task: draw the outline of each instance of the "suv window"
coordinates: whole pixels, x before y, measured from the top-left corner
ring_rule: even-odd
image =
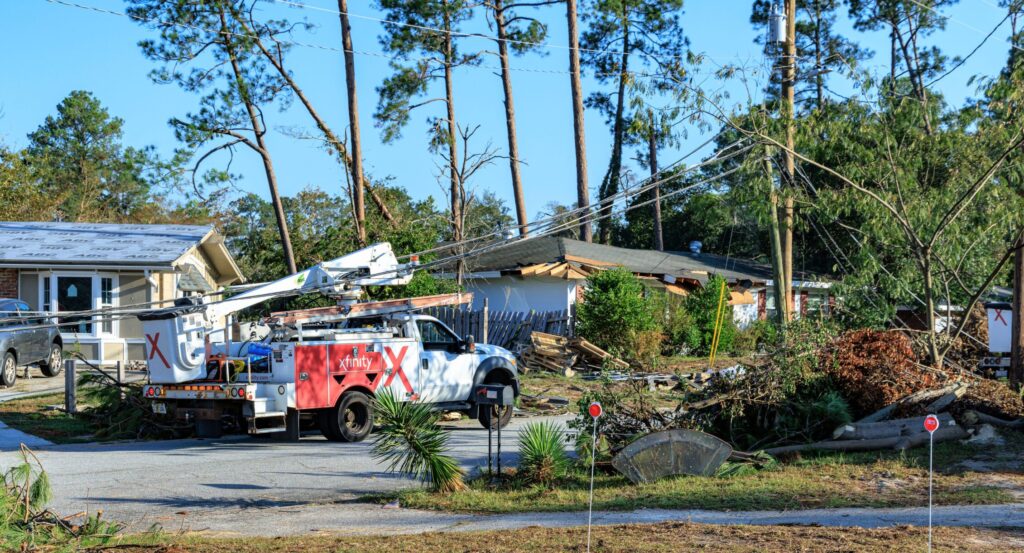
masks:
[[[0,327],[9,327],[21,324],[19,320],[21,317],[17,310],[16,302],[8,301],[6,302],[0,302]]]
[[[26,323],[32,325],[37,325],[42,324],[46,321],[33,311],[27,303],[18,301],[20,302],[16,302],[17,309],[21,312],[21,316],[26,319]]]

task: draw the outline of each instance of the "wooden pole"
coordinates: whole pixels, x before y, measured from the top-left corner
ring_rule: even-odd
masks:
[[[782,65],[783,116],[786,121],[786,149],[784,153],[784,166],[785,174],[781,184],[794,189],[795,166],[792,152],[795,148],[795,132],[794,125],[795,103],[796,55],[795,37],[796,0],[785,0],[785,9],[787,30]],[[783,280],[782,284],[785,310],[784,320],[789,321],[793,315],[794,307],[792,291],[793,232],[794,222],[794,203],[792,190],[785,197],[781,225],[782,237],[782,266]]]
[[[1024,382],[1024,337],[1024,332],[1021,318],[1024,314],[1024,263],[1024,243],[1018,242],[1014,253],[1014,260],[1011,332],[1011,364],[1008,376],[1012,390],[1019,390]]]
[[[65,381],[65,410],[67,413],[74,414],[77,412],[76,389],[75,383],[76,379],[76,361],[72,359],[64,361]]]
[[[592,242],[592,229],[589,217],[589,200],[586,153],[584,126],[584,111],[580,64],[579,45],[579,39],[577,27],[577,0],[567,0],[566,7],[570,62],[569,66],[573,113],[577,185],[577,206],[581,211],[579,233],[579,239],[586,242]]]
[[[122,361],[116,361],[116,375],[118,384],[121,385],[125,384],[126,378],[125,373],[125,369],[124,365]]]
[[[488,339],[489,327],[489,305],[488,298],[485,297],[483,303],[481,326],[481,343],[489,343]]]

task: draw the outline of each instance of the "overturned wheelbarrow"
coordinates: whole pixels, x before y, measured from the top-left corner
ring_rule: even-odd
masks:
[[[652,482],[666,476],[685,475],[711,476],[731,456],[732,450],[731,445],[716,437],[702,432],[680,429],[676,429],[649,434],[632,443],[619,452],[612,460],[612,465],[634,483]]]

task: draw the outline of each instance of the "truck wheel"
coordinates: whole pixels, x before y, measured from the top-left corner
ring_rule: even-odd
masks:
[[[63,365],[62,358],[62,346],[58,343],[52,343],[49,354],[46,360],[41,364],[41,368],[44,375],[48,377],[54,377],[60,374]]]
[[[17,377],[16,370],[17,365],[15,357],[12,352],[6,352],[3,356],[0,362],[0,384],[7,387],[12,387],[15,383]]]
[[[336,410],[336,415],[333,419],[337,425],[337,430],[342,441],[351,442],[359,442],[365,439],[373,429],[373,412],[370,399],[366,394],[354,391],[343,394]]]
[[[512,417],[513,411],[513,406],[507,406],[504,407],[492,405],[481,405],[479,408],[478,420],[484,428],[490,428],[494,429],[501,428],[505,428],[509,423]]]
[[[340,433],[339,426],[337,423],[337,411],[335,408],[321,409],[317,415],[317,422],[322,435],[329,441],[339,442],[343,440]]]

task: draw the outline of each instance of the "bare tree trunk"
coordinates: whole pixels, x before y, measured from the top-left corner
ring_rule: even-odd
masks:
[[[1011,364],[1009,375],[1010,384],[1013,389],[1019,390],[1024,382],[1024,325],[1022,325],[1022,317],[1024,317],[1024,241],[1018,240],[1015,245],[1014,256],[1012,311],[1011,350]]]
[[[599,242],[603,244],[609,244],[611,240],[612,217],[612,202],[610,198],[619,191],[619,183],[621,176],[621,158],[623,146],[625,129],[624,124],[624,101],[630,51],[629,29],[628,20],[623,19],[623,36],[616,106],[613,127],[613,148],[607,172],[603,180],[600,192],[601,207],[600,212],[602,218],[599,222]]]
[[[255,37],[254,43],[278,72],[295,94],[324,136],[329,145],[336,150],[342,163],[348,168],[352,167],[353,161],[345,145],[321,117],[292,76],[283,65],[281,60],[271,52],[253,30],[246,26],[245,21],[240,19],[236,16],[237,20],[249,34]],[[364,190],[369,192],[371,198],[383,217],[393,228],[397,226],[397,222],[384,201],[371,186],[364,173],[360,170],[361,180]]]
[[[661,210],[660,199],[660,185],[655,185],[652,190],[653,198],[652,206],[653,214],[653,237],[655,250],[660,251],[664,251],[664,245]],[[649,136],[649,161],[652,180],[656,181],[659,177],[658,174],[657,151],[657,143],[654,126],[654,118],[652,113],[651,122],[651,128]]]
[[[577,184],[577,206],[581,211],[579,234],[580,239],[587,242],[592,242],[593,238],[591,224],[589,218],[589,198],[584,125],[584,112],[581,77],[577,20],[576,0],[566,0],[570,63],[569,67],[573,109],[574,139],[576,162]]]
[[[498,45],[502,82],[505,99],[505,109],[509,154],[509,160],[515,206],[520,235],[528,236],[528,219],[519,168],[520,159],[517,144],[515,114],[509,65],[509,59],[504,9],[502,0],[494,0],[493,10],[498,39]]]
[[[344,55],[349,120],[351,139],[351,162],[350,167],[353,181],[352,196],[357,236],[360,246],[366,246],[364,192],[362,158],[354,57],[347,5],[347,0],[338,0]]]
[[[926,249],[921,255],[922,259],[920,263],[923,275],[924,281],[926,320],[928,327],[926,331],[928,352],[932,365],[937,368],[942,368],[943,360],[938,341],[939,337],[936,330],[937,322],[935,311],[935,301],[933,287],[933,278],[930,257],[930,252]],[[947,325],[952,323],[952,321],[947,321]],[[947,297],[947,302],[950,301]]]
[[[265,129],[261,123],[259,114],[248,93],[246,84],[243,79],[237,56],[230,40],[225,40],[225,50],[228,56],[239,92],[239,96],[244,103],[252,128],[258,152],[263,163],[279,233],[286,267],[290,274],[296,274],[297,270],[289,234],[286,216],[281,199],[279,195],[277,182],[272,160],[264,140]],[[220,12],[221,29],[225,36],[229,33],[224,10]]]
[[[792,152],[795,148],[795,131],[794,127],[795,101],[796,55],[795,38],[796,0],[785,0],[785,9],[787,20],[787,34],[784,50],[784,61],[782,85],[783,97],[783,115],[786,119],[786,151],[784,152],[785,174],[782,182],[792,188],[795,182],[795,166]],[[790,321],[794,310],[792,288],[793,235],[794,217],[794,202],[792,192],[785,195],[782,222],[782,247],[783,275],[782,290],[784,297],[784,320]]]
[[[816,108],[821,109],[825,103],[824,92],[824,86],[822,44],[821,29],[822,24],[820,0],[814,0],[815,34],[814,40],[815,44],[815,60]]]
[[[779,202],[778,195],[773,181],[770,161],[766,159],[764,163],[769,187],[769,202],[771,261],[773,276],[773,288],[776,310],[776,322],[782,327],[787,320],[784,310],[786,303],[782,285],[784,278],[783,268],[779,216],[778,218]]]
[[[452,225],[452,237],[455,244],[460,243],[463,239],[462,189],[458,167],[458,161],[457,142],[458,138],[454,106],[452,65],[453,53],[452,36],[449,32],[444,34],[445,47],[444,75],[448,133],[450,185]],[[464,272],[464,263],[460,258],[457,264],[457,282],[461,286]],[[446,12],[445,19],[445,30],[450,30],[450,22]]]
[[[891,50],[890,59],[890,94],[895,94],[898,52],[895,27],[893,23],[890,33]]]

